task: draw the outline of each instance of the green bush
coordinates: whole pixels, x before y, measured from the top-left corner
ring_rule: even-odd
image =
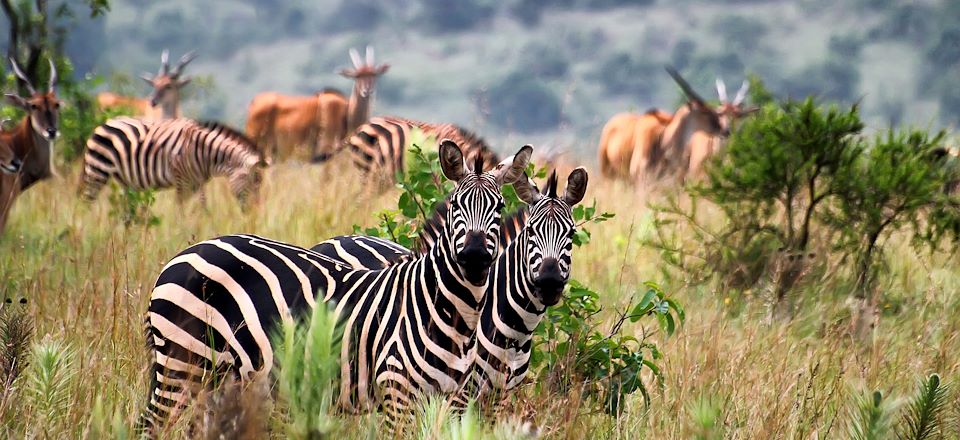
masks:
[[[141,190],[135,189],[125,186],[111,185],[111,193],[109,197],[111,208],[109,213],[111,217],[120,220],[127,227],[134,225],[142,225],[146,227],[152,227],[160,224],[160,218],[152,213],[152,208],[156,201],[156,190]]]
[[[734,133],[722,153],[708,164],[705,181],[687,187],[691,206],[682,206],[675,197],[654,208],[657,236],[648,243],[659,249],[665,262],[685,273],[688,282],[701,283],[717,279],[722,289],[749,290],[772,282],[775,304],[780,302],[810,265],[809,257],[825,251],[817,260],[838,259],[848,271],[832,271],[833,275],[850,274],[856,287],[853,293],[860,298],[872,298],[882,257],[882,243],[894,233],[908,233],[916,250],[936,251],[945,237],[955,240],[960,236],[960,211],[957,200],[943,191],[947,184],[960,178],[957,170],[935,159],[943,140],[943,134],[930,135],[914,130],[889,132],[870,141],[861,137],[863,127],[857,108],[819,107],[811,98],[803,102],[788,101],[778,105],[769,104]],[[698,206],[705,201],[719,209],[721,221],[708,223],[698,216]],[[792,275],[781,277],[785,266]]]

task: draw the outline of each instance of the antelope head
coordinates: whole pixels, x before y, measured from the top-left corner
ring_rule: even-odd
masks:
[[[757,106],[745,107],[744,102],[747,93],[749,89],[749,82],[745,79],[740,88],[732,101],[728,101],[725,84],[721,78],[716,78],[716,85],[718,96],[720,103],[716,110],[719,116],[721,125],[729,133],[735,121],[759,110]]]
[[[16,76],[24,82],[30,95],[29,97],[23,97],[16,94],[5,94],[8,101],[26,111],[30,120],[31,125],[36,134],[47,141],[54,141],[59,135],[58,122],[61,103],[56,94],[57,74],[53,61],[49,59],[50,67],[49,85],[47,91],[37,91],[15,60],[10,58],[11,65]]]
[[[164,102],[172,99],[174,100],[178,99],[180,89],[191,81],[191,78],[181,76],[184,67],[192,61],[196,56],[196,51],[191,51],[183,55],[171,71],[169,64],[169,54],[168,50],[164,50],[161,55],[161,65],[157,74],[153,75],[146,73],[142,74],[141,78],[149,84],[153,89],[148,98],[151,106],[155,107]]]
[[[358,90],[361,97],[368,98],[374,89],[377,78],[387,72],[390,66],[387,64],[376,65],[375,61],[374,50],[371,46],[366,46],[365,62],[361,58],[357,50],[352,48],[349,52],[353,66],[352,68],[342,69],[339,73],[343,76],[355,80],[355,86]]]

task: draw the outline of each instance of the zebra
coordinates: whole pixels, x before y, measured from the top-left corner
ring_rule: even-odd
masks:
[[[499,162],[498,158],[482,138],[467,130],[452,124],[435,124],[395,117],[374,117],[356,129],[346,142],[346,147],[350,150],[353,162],[364,173],[376,176],[386,182],[392,182],[397,174],[405,171],[405,155],[410,146],[412,132],[416,129],[420,130],[425,136],[437,139],[448,138],[458,143],[463,149],[468,163],[473,163],[476,157],[482,158],[484,170],[488,170]]]
[[[571,209],[582,200],[588,184],[588,174],[584,168],[576,168],[568,177],[566,192],[562,198],[557,195],[557,174],[552,173],[541,195],[529,178],[513,183],[518,195],[528,206],[503,220],[500,231],[501,253],[493,267],[487,293],[481,306],[479,322],[468,352],[471,364],[451,402],[455,408],[464,408],[468,401],[495,397],[518,386],[525,376],[529,366],[533,333],[545,314],[546,308],[557,304],[570,275],[572,260],[572,238],[576,228]],[[356,268],[381,268],[415,258],[416,253],[387,240],[357,236],[334,237],[315,246],[310,250],[339,260]],[[447,205],[441,204],[421,233],[421,246],[435,241]]]
[[[149,341],[154,351],[149,403],[140,425],[149,432],[179,408],[199,385],[199,378],[214,372],[232,371],[241,380],[267,376],[273,364],[273,349],[267,336],[280,324],[303,316],[319,301],[332,304],[344,331],[340,356],[339,408],[354,413],[383,409],[392,428],[397,418],[408,413],[411,400],[424,393],[455,391],[459,385],[452,377],[463,375],[468,365],[466,347],[475,328],[491,265],[497,256],[500,213],[504,203],[499,187],[523,174],[533,150],[528,145],[490,171],[484,173],[478,159],[468,171],[461,151],[455,143],[446,139],[440,143],[441,170],[448,179],[456,182],[445,222],[445,232],[426,255],[380,270],[353,270],[349,265],[300,247],[251,235],[224,236],[191,246],[176,256],[163,268],[152,293],[147,316]]]
[[[136,189],[158,189],[176,187],[179,202],[183,202],[213,176],[228,175],[231,190],[244,207],[248,197],[256,201],[262,179],[262,170],[268,163],[248,138],[231,128],[216,122],[198,122],[190,119],[154,120],[121,117],[112,119],[97,127],[87,142],[79,194],[84,200],[93,201],[111,176],[124,186]]]

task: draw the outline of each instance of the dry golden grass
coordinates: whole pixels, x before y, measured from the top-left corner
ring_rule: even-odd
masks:
[[[691,412],[698,401],[714,401],[719,409],[720,432],[725,439],[846,437],[847,409],[853,393],[875,388],[901,395],[912,390],[916,379],[934,371],[956,384],[960,373],[960,263],[942,255],[916,256],[903,242],[887,245],[891,260],[883,288],[889,304],[869,344],[853,340],[844,332],[845,298],[843,283],[809,280],[793,321],[770,321],[764,300],[728,303],[711,287],[691,288],[676,280],[665,286],[687,309],[687,323],[674,337],[652,336],[666,356],[661,362],[666,380],[663,390],[654,389],[651,407],[645,408],[638,395],[629,400],[626,414],[617,420],[595,413],[576,394],[538,395],[526,389],[517,411],[529,409],[551,438],[689,438],[698,433]],[[64,173],[64,180],[46,182],[30,190],[19,200],[0,244],[0,286],[4,297],[28,298],[28,313],[36,320],[36,340],[62,341],[72,347],[77,371],[68,388],[69,408],[54,421],[40,420],[25,385],[2,415],[1,437],[98,438],[113,424],[131,426],[145,402],[147,353],[143,335],[143,314],[155,278],[166,261],[191,243],[223,233],[254,233],[304,246],[351,231],[351,224],[374,224],[373,212],[392,206],[395,193],[371,197],[344,156],[325,166],[282,164],[269,170],[263,193],[264,204],[255,212],[242,214],[221,180],[208,187],[209,210],[204,211],[195,200],[180,208],[171,190],[160,193],[154,209],[162,223],[150,229],[136,226],[126,229],[108,214],[107,190],[93,206],[84,206],[76,197],[77,169]],[[596,198],[601,209],[618,213],[614,220],[592,228],[594,242],[574,252],[574,276],[602,293],[608,319],[616,306],[625,304],[643,280],[663,281],[658,253],[639,244],[651,234],[652,216],[628,186],[605,181],[594,171],[587,199]],[[624,330],[639,335],[656,331],[655,322],[641,322]],[[356,438],[367,435],[366,424],[359,420],[348,429]],[[187,435],[181,431],[169,433],[174,438]]]

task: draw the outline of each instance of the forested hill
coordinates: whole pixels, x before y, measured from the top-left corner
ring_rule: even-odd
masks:
[[[190,74],[211,76],[189,99],[186,114],[243,123],[248,102],[257,92],[269,90],[306,94],[332,85],[348,93],[351,83],[334,72],[349,64],[348,48],[373,44],[378,58],[393,65],[379,85],[375,113],[462,123],[492,138],[498,146],[519,136],[592,149],[604,121],[619,111],[675,107],[680,96],[662,67],[672,63],[708,98],[715,98],[714,77],[723,77],[732,95],[748,72],[758,74],[778,96],[811,96],[850,102],[862,98],[862,110],[873,128],[901,122],[928,127],[950,127],[960,122],[960,2],[893,0],[806,0],[784,1],[719,0],[443,0],[197,1],[117,0],[106,16],[82,26],[68,49],[80,65],[108,78],[114,87],[145,93],[141,83],[128,80],[145,71],[156,71],[162,48],[169,48],[174,59],[187,50],[198,48],[201,57],[189,67]]]

